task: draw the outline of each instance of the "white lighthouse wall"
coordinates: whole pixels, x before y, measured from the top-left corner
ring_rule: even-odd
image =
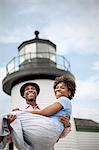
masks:
[[[39,84],[40,88],[40,93],[37,98],[37,102],[41,108],[42,108],[48,105],[53,103],[54,101],[55,103],[55,97],[54,93],[53,86],[54,81],[52,80],[44,79],[40,79],[38,80],[33,80],[33,82],[35,82]],[[64,138],[59,140],[60,141],[56,144],[55,149],[56,150],[78,150],[78,146],[76,138],[76,133],[75,126],[73,118],[71,118],[71,122],[72,126],[71,132],[67,135],[68,136]],[[20,95],[20,87],[26,82],[22,83],[21,83],[13,87],[11,94],[12,100],[11,109],[14,108],[21,108],[23,107],[25,103],[25,99],[23,99]],[[30,82],[29,80],[28,82]]]
[[[81,150],[99,150],[99,132],[81,132],[77,131],[77,138],[80,149]]]

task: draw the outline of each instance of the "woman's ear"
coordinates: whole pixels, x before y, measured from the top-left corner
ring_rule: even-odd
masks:
[[[68,91],[68,96],[72,95],[71,94],[71,91]]]

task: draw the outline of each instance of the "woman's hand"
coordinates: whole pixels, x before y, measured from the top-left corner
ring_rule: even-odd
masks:
[[[64,128],[68,127],[69,123],[69,117],[67,116],[58,116],[59,121],[62,123],[63,123],[64,127]]]
[[[12,111],[16,111],[21,110],[19,108],[16,108],[12,109]]]

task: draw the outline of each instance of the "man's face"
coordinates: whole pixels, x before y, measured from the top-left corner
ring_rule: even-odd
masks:
[[[24,94],[24,98],[29,101],[34,100],[36,100],[37,94],[36,88],[30,85],[29,84],[26,88],[25,86]]]

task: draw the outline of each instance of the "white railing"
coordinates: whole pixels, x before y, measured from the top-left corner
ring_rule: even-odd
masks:
[[[13,73],[17,71],[19,71],[20,67],[20,65],[26,61],[28,62],[26,63],[28,63],[32,62],[34,58],[46,58],[50,60],[54,63],[56,64],[56,68],[62,69],[65,70],[69,70],[70,72],[70,64],[68,60],[63,56],[54,54],[55,53],[46,52],[42,52],[40,53],[27,53],[23,55],[18,55],[20,56],[15,57],[11,60],[10,60],[6,66],[6,75],[9,74]],[[43,68],[44,66],[43,62],[40,62],[40,64],[42,63]],[[34,61],[33,63],[35,63]]]

